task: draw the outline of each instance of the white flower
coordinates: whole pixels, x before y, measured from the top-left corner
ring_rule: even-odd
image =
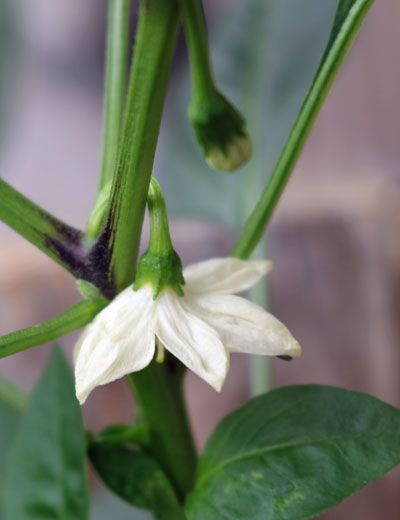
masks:
[[[186,283],[183,298],[173,290],[165,288],[157,298],[153,300],[153,288],[147,284],[135,292],[131,287],[124,290],[87,326],[76,345],[74,353],[77,397],[82,404],[94,388],[115,380],[129,373],[143,369],[152,361],[157,347],[167,349],[183,363],[217,390],[222,388],[229,366],[229,352],[238,352],[276,356],[299,356],[301,347],[284,325],[258,305],[233,294],[244,291],[252,286],[272,268],[269,261],[245,261],[234,258],[210,259],[188,266],[183,272]]]

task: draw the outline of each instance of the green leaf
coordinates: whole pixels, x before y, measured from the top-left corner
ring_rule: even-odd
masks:
[[[312,518],[343,500],[365,485],[383,475],[400,462],[400,412],[393,407],[365,394],[330,387],[309,385],[281,388],[252,400],[223,420],[209,439],[200,461],[195,489],[188,497],[187,510],[188,520],[203,520],[208,517],[217,520],[241,520],[249,518],[253,520],[301,520]]]
[[[56,348],[47,369],[35,389],[26,413],[21,422],[18,434],[10,453],[5,492],[5,520],[68,520],[86,520],[88,513],[88,486],[85,463],[85,437],[79,405],[75,397],[73,376],[61,352]]]
[[[28,404],[29,398],[28,394],[21,388],[9,380],[2,376],[0,376],[0,405],[12,410],[19,414],[24,412]]]
[[[83,300],[69,309],[63,314],[53,319],[39,325],[16,331],[0,337],[0,359],[14,354],[59,338],[89,323],[108,303],[105,298],[100,297],[95,299]]]
[[[103,429],[93,440],[94,443],[108,445],[118,445],[126,443],[133,444],[137,444],[141,446],[148,445],[150,436],[147,426],[143,424],[134,425],[134,426],[123,424],[113,424]]]
[[[176,215],[198,216],[216,219],[234,228],[240,228],[252,209],[277,159],[314,77],[325,48],[334,18],[338,0],[245,0],[237,0],[228,3],[216,25],[211,30],[211,44],[215,72],[219,89],[231,99],[247,120],[250,134],[254,142],[254,157],[244,169],[234,175],[224,175],[209,169],[195,143],[194,135],[186,114],[190,88],[186,76],[182,86],[177,89],[176,101],[164,140],[160,161],[161,170],[165,177],[165,192],[168,204]]]
[[[170,483],[162,470],[152,458],[144,453],[121,446],[112,446],[97,444],[92,444],[89,449],[89,457],[98,474],[106,485],[117,495],[133,505],[153,512],[156,518],[162,520],[184,520],[185,517]]]

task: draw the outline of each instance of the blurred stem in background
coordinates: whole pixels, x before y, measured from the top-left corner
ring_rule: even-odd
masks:
[[[107,29],[106,70],[104,97],[104,109],[103,140],[101,170],[98,189],[99,193],[111,178],[114,170],[122,124],[123,113],[125,106],[127,85],[129,43],[129,32],[132,4],[131,0],[109,0]]]
[[[251,356],[249,360],[250,382],[250,392],[251,396],[256,396],[267,392],[271,386],[271,361],[269,357],[263,356]],[[263,280],[256,285],[256,286],[249,290],[249,296],[252,301],[264,308],[268,308],[268,281]],[[265,259],[266,251],[266,241],[262,240],[254,252],[252,256],[255,259]]]

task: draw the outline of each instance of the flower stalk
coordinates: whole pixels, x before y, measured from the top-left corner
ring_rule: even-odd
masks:
[[[206,24],[204,12],[201,0],[180,0],[182,14],[191,67],[193,94],[189,112],[197,140],[205,155],[207,163],[214,169],[227,172],[231,172],[239,168],[251,157],[252,149],[251,141],[247,133],[245,120],[236,108],[217,89],[213,74],[209,50]]]
[[[182,263],[172,244],[169,228],[168,216],[165,201],[160,186],[154,177],[151,180],[148,198],[148,206],[150,218],[150,232],[149,247],[140,260],[137,271],[134,285],[134,289],[138,290],[142,287],[147,284],[152,287],[154,300],[157,298],[163,289],[169,288],[176,292],[180,297],[184,295],[182,287],[185,283],[182,272]],[[163,351],[161,347],[159,350],[159,359],[163,359]]]

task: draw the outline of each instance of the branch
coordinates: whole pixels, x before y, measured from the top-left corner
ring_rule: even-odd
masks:
[[[0,220],[6,224],[79,279],[83,268],[82,233],[76,229],[67,225],[25,197],[3,180],[0,178]]]
[[[106,299],[100,298],[90,300],[84,300],[75,305],[63,314],[51,320],[39,325],[13,332],[4,336],[0,337],[0,359],[26,350],[32,347],[44,344],[48,342],[59,338],[87,324],[104,308],[107,303]]]

